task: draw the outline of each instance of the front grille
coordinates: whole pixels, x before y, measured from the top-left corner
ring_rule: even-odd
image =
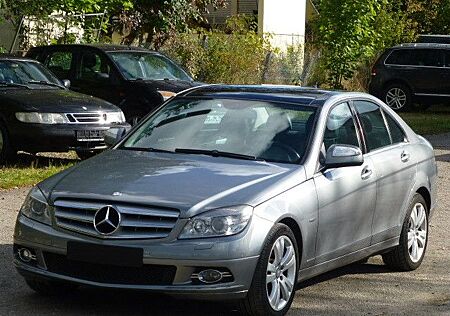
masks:
[[[105,121],[105,119],[103,116],[104,114],[96,112],[92,113],[74,113],[66,114],[66,115],[68,119],[71,123],[79,123],[83,124],[90,123],[97,123]]]
[[[171,285],[174,279],[176,271],[176,267],[167,265],[144,265],[141,267],[126,267],[102,264],[87,263],[85,262],[68,260],[66,256],[52,253],[44,253],[44,259],[48,271],[58,274],[83,280],[102,283],[130,285]]]
[[[55,217],[57,225],[61,228],[97,237],[119,239],[149,239],[164,238],[168,236],[174,227],[179,217],[179,211],[171,209],[112,203],[113,205],[120,213],[121,217],[120,227],[113,234],[105,236],[98,233],[94,227],[94,217],[96,212],[103,207],[110,204],[106,203],[86,201],[70,200],[55,200]]]

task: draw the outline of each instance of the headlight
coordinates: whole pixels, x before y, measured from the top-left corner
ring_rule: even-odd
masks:
[[[164,101],[166,101],[172,97],[176,95],[176,93],[171,91],[160,91],[162,90],[158,91],[158,92],[162,97]]]
[[[228,236],[237,234],[243,231],[248,224],[252,216],[253,207],[244,205],[246,206],[239,206],[213,210],[196,216],[187,223],[179,237],[181,239],[212,237]]]
[[[24,202],[21,209],[22,214],[27,217],[45,224],[51,225],[51,218],[49,212],[49,206],[47,202],[45,197],[38,187],[34,187],[29,193]]]
[[[15,114],[15,115],[18,120],[25,123],[51,124],[60,124],[69,123],[68,119],[67,118],[64,114],[54,113],[49,113],[27,112],[19,112]]]
[[[116,123],[124,123],[125,121],[125,117],[122,111],[118,112],[111,112],[105,113],[105,123],[109,124]]]

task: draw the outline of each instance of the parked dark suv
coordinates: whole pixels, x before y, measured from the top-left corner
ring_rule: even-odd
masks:
[[[396,111],[401,111],[410,109],[414,104],[418,104],[424,108],[431,104],[440,103],[450,103],[450,44],[424,43],[417,43],[415,44],[404,44],[389,49],[381,55],[375,64],[372,70],[372,77],[370,85],[370,93],[380,98]]]
[[[196,85],[190,75],[174,62],[162,54],[142,48],[125,46],[101,45],[54,45],[37,47],[30,49],[26,56],[39,60],[60,79],[70,79],[72,90],[104,99],[120,107],[124,113],[128,122],[133,124],[160,105],[167,99],[176,93]]]

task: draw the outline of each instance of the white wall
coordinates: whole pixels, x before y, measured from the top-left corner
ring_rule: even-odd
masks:
[[[269,33],[273,34],[272,44],[282,48],[288,45],[304,43],[306,15],[306,0],[259,0],[259,31],[262,33]]]

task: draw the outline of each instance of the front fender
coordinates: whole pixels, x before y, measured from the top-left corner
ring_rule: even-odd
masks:
[[[297,243],[302,245],[301,250],[301,261],[300,268],[308,267],[314,264],[315,254],[316,238],[318,226],[318,201],[315,186],[313,180],[309,180],[286,191],[259,205],[255,209],[254,214],[259,217],[266,219],[275,224],[287,218],[293,219],[299,226],[301,233],[301,240]]]

